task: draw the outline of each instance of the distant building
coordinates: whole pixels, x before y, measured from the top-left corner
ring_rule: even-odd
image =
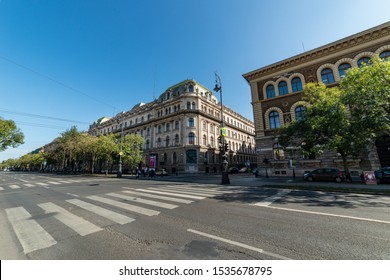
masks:
[[[307,83],[312,82],[316,83],[321,82],[329,86],[337,85],[350,67],[361,67],[362,63],[367,63],[373,56],[377,55],[386,60],[390,55],[390,22],[381,25],[315,49],[247,73],[243,75],[250,85],[254,117],[258,166],[266,167],[275,175],[292,175],[291,160],[294,160],[295,170],[298,174],[316,167],[342,167],[342,161],[336,152],[328,151],[318,158],[310,159],[302,157],[298,149],[293,148],[283,151],[278,144],[278,137],[274,130],[282,125],[300,117],[305,108],[304,104],[301,100],[303,86]],[[384,137],[376,141],[376,146],[365,151],[358,160],[349,160],[350,168],[359,171],[376,169],[381,166],[390,166],[390,137]],[[268,163],[264,163],[264,159],[268,159]]]
[[[218,145],[218,138],[220,134],[221,113],[220,115],[221,104],[211,91],[194,80],[186,80],[171,87],[161,94],[158,99],[148,103],[141,103],[134,106],[131,110],[119,114],[112,118],[101,118],[90,126],[89,133],[97,136],[110,133],[121,133],[123,127],[123,134],[133,133],[142,135],[145,140],[143,165],[160,169],[164,169],[170,173],[195,173],[199,172],[212,173],[220,172],[221,160]],[[223,105],[224,122],[227,129],[226,139],[230,148],[228,159],[230,166],[240,167],[250,163],[252,167],[256,164],[254,132],[254,123]]]

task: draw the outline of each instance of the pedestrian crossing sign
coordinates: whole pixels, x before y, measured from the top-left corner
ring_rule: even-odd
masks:
[[[221,134],[222,136],[226,136],[227,135],[226,132],[226,127],[222,127],[221,130]]]

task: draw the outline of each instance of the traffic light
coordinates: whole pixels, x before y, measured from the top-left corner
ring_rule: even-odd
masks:
[[[224,144],[225,146],[225,150],[226,152],[229,151],[229,145],[226,141]]]
[[[222,144],[222,140],[220,135],[217,139],[218,139],[218,143],[221,144]]]

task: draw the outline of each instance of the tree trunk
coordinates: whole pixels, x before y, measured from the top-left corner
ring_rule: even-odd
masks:
[[[343,155],[342,156],[343,163],[345,176],[347,182],[352,182],[352,179],[349,169],[347,162],[347,157]]]

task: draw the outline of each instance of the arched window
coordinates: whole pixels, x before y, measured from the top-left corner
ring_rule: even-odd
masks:
[[[187,108],[188,110],[191,109],[191,103],[189,102],[187,102]]]
[[[194,86],[193,85],[189,85],[188,90],[190,91],[188,92],[193,92],[194,90]]]
[[[149,149],[150,147],[150,143],[149,138],[147,141],[146,139],[145,145],[145,149]]]
[[[344,63],[340,65],[339,65],[338,69],[340,78],[344,78],[346,74],[346,71],[351,68],[351,65],[348,63]]]
[[[166,125],[166,132],[169,132],[170,130],[170,125],[168,122]]]
[[[335,82],[333,72],[330,68],[326,68],[321,71],[321,75],[322,81],[324,84],[330,84]]]
[[[195,134],[192,132],[191,131],[188,135],[188,141],[190,142],[187,142],[191,145],[194,145],[195,143]]]
[[[215,144],[214,142],[214,138],[212,135],[210,138],[210,146],[213,148]]]
[[[158,133],[162,133],[162,128],[160,124],[158,127]]]
[[[166,145],[164,146],[169,147],[170,143],[170,137],[168,136],[166,136],[166,140],[164,141],[166,141]]]
[[[268,85],[266,88],[266,92],[267,98],[271,98],[275,97],[275,90],[273,85]]]
[[[292,86],[292,90],[293,92],[302,91],[302,83],[300,78],[298,77],[294,77],[296,78],[293,78],[291,82]]]
[[[203,135],[203,145],[205,145],[206,147],[207,143],[207,139],[206,135]]]
[[[192,102],[192,106],[191,109],[195,110],[196,108],[196,103],[194,102]]]
[[[269,118],[270,128],[272,129],[279,128],[280,126],[280,121],[278,112],[274,111],[272,111],[271,113],[270,111]]]
[[[173,164],[177,164],[177,155],[175,151],[172,156],[172,158]]]
[[[158,138],[157,141],[157,146],[158,148],[161,147],[161,138]]]
[[[179,145],[179,137],[177,133],[175,136],[175,144],[176,146]]]
[[[179,128],[179,121],[175,121],[175,130],[178,130]]]
[[[363,57],[359,59],[357,63],[359,68],[360,68],[365,65],[370,64],[370,58],[368,57]]]
[[[390,56],[390,50],[386,50],[388,51],[385,51],[381,53],[380,53],[379,57],[384,60],[389,60]]]
[[[301,105],[301,106],[296,107],[295,112],[295,117],[297,122],[298,122],[305,119],[306,111],[306,107],[305,107]]]
[[[167,157],[168,159],[167,153],[164,153],[163,156],[163,161],[165,165],[167,162]]]
[[[287,94],[288,94],[288,90],[287,83],[284,81],[283,81],[278,84],[279,94],[281,96]]]
[[[190,127],[194,127],[195,126],[194,119],[195,118],[189,118],[188,122],[188,126]]]
[[[147,136],[150,136],[150,128],[148,126],[147,131]]]

